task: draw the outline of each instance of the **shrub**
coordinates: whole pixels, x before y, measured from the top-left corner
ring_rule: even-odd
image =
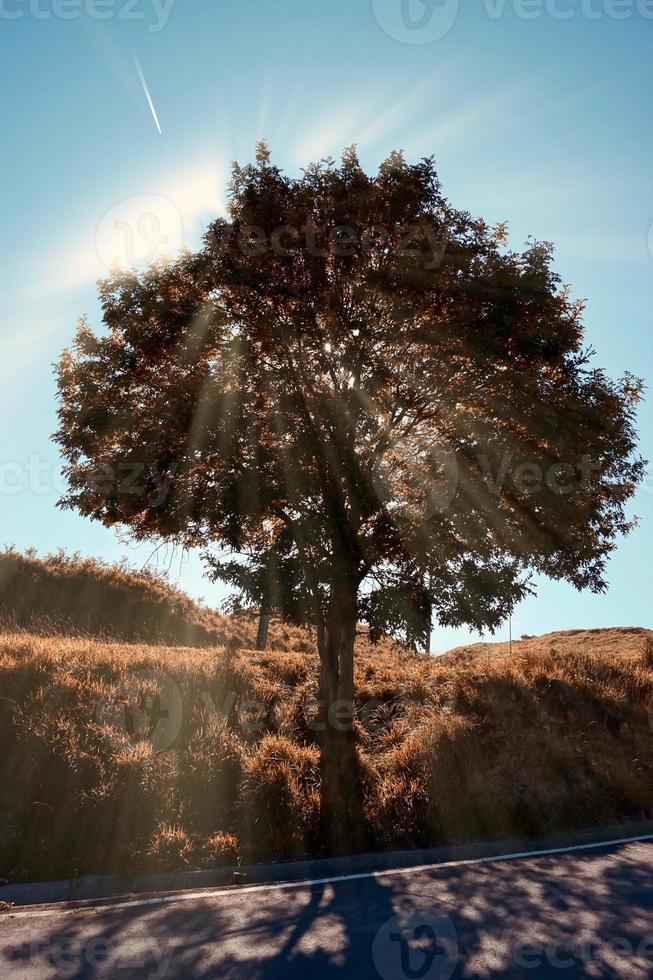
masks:
[[[271,854],[282,858],[298,858],[316,853],[318,845],[319,798],[319,753],[316,748],[298,745],[279,735],[265,735],[252,755],[246,761],[240,803],[241,820],[246,829],[247,841],[253,853],[260,857]]]
[[[241,856],[240,845],[237,837],[232,834],[218,833],[210,836],[204,841],[197,845],[196,853],[199,866],[207,868],[227,867],[239,864]]]
[[[217,831],[231,821],[242,775],[242,749],[236,734],[221,720],[212,720],[194,731],[191,739],[181,751],[179,761],[179,772],[177,786],[178,796],[182,800],[194,827],[204,833]]]
[[[182,827],[164,822],[158,826],[151,838],[147,850],[147,854],[155,868],[160,871],[171,871],[186,867],[190,864],[193,848],[192,842],[187,833]]]

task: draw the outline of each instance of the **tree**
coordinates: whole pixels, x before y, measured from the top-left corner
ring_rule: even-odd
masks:
[[[597,591],[606,588],[605,567],[618,535],[632,528],[625,508],[643,474],[644,462],[636,455],[635,408],[643,386],[630,375],[615,383],[591,364],[593,352],[583,346],[582,303],[574,302],[552,269],[552,246],[531,240],[521,253],[508,249],[504,227],[493,228],[446,203],[432,158],[410,165],[394,152],[372,178],[362,171],[353,148],[290,179],[272,163],[266,145],[260,144],[255,165],[233,168],[229,220],[214,221],[200,250],[140,273],[115,271],[100,287],[106,333],[96,337],[85,322],[58,366],[59,430],[69,488],[61,503],[108,525],[126,525],[137,539],[155,537],[206,548],[210,573],[233,585],[241,598],[315,629],[320,661],[325,799],[336,800],[337,782],[347,781],[340,753],[352,742],[356,622],[367,622],[372,640],[385,633],[423,646],[433,614],[440,623],[495,630],[529,589],[533,571]]]

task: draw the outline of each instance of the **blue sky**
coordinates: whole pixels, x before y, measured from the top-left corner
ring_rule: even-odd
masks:
[[[0,302],[0,473],[1,541],[45,551],[60,547],[143,565],[152,551],[54,506],[61,488],[56,448],[49,438],[56,425],[52,362],[69,342],[81,313],[100,326],[95,281],[114,258],[140,260],[198,242],[206,222],[223,208],[230,160],[250,161],[256,139],[267,138],[276,161],[292,174],[308,162],[356,142],[363,165],[371,170],[396,147],[412,158],[435,154],[446,194],[455,205],[509,225],[511,244],[519,247],[529,234],[556,242],[558,272],[587,303],[587,339],[597,351],[596,361],[615,376],[628,369],[652,380],[651,311],[653,307],[653,128],[651,124],[653,2],[646,0],[435,0],[340,0],[0,0],[0,55],[2,148]],[[653,481],[650,477],[632,507],[642,521],[610,563],[608,596],[580,595],[564,584],[540,582],[539,595],[515,611],[514,634],[593,626],[652,625],[649,570],[653,543]],[[186,590],[215,606],[224,595],[203,578],[197,557],[158,553],[157,559]],[[642,454],[653,458],[653,403],[650,397],[639,412]],[[468,640],[466,631],[436,630],[434,649]],[[139,72],[139,65],[161,128],[159,134]]]

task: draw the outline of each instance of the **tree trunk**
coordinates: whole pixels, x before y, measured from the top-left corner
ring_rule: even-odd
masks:
[[[270,611],[269,606],[263,605],[260,610],[257,634],[256,643],[256,651],[265,651],[267,644],[268,633],[270,618]]]
[[[321,825],[323,843],[329,854],[363,849],[365,844],[363,824],[363,801],[358,758],[354,736],[354,646],[357,618],[357,587],[340,582],[332,586],[325,630],[320,649],[320,719]]]

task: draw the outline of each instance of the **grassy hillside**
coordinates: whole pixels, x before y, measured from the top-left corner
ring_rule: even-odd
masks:
[[[94,636],[116,640],[188,645],[213,645],[224,640],[223,618],[194,602],[160,576],[132,570],[123,565],[105,564],[96,559],[85,559],[61,552],[39,559],[33,551],[23,555],[12,549],[0,553],[0,622],[4,627],[70,635]]]
[[[19,879],[149,868],[207,867],[222,863],[320,854],[318,747],[312,723],[316,712],[317,659],[310,639],[300,631],[273,624],[270,649],[263,654],[252,651],[255,622],[225,620],[223,641],[213,648],[130,645],[88,638],[4,632],[0,639],[0,878]],[[365,793],[365,817],[370,848],[395,848],[543,832],[651,815],[653,806],[653,739],[648,711],[653,697],[653,635],[644,631],[562,634],[516,644],[511,659],[498,648],[455,653],[433,661],[386,642],[374,648],[359,638],[357,677],[357,742]]]
[[[652,631],[636,627],[616,627],[618,628],[561,631],[539,636],[529,636],[512,642],[512,655],[533,654],[546,654],[553,651],[564,653],[586,652],[598,655],[610,655],[616,653],[622,656],[636,658],[648,641]],[[506,642],[499,643],[478,643],[455,648],[443,655],[452,660],[475,659],[479,657],[511,656],[510,644]]]

